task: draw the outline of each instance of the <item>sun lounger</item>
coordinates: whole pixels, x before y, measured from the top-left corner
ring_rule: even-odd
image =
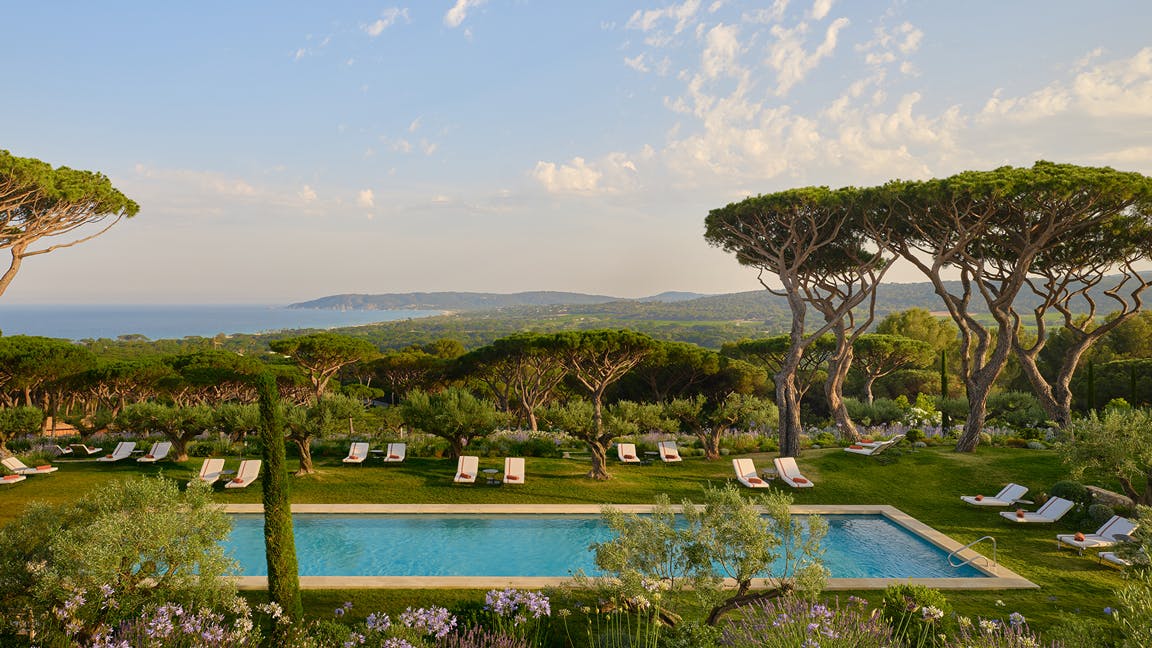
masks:
[[[406,443],[389,443],[382,461],[389,462],[403,462],[406,456]]]
[[[45,445],[45,449],[52,452],[57,456],[68,455],[72,454],[73,452],[72,448],[68,447],[63,447],[57,444],[50,445],[46,446]]]
[[[134,442],[120,442],[111,454],[98,458],[97,461],[108,462],[115,462],[129,457],[137,444]]]
[[[209,458],[204,461],[197,478],[189,482],[190,485],[198,481],[202,482],[208,485],[214,484],[220,477],[226,461],[222,458]]]
[[[93,448],[83,444],[70,444],[69,449],[77,453],[82,453],[89,456],[102,452],[102,447],[97,447]]]
[[[774,459],[774,463],[779,477],[786,483],[795,488],[801,488],[812,487],[815,485],[800,472],[794,458],[790,457],[779,457]]]
[[[0,478],[0,485],[12,485],[19,482],[23,481],[27,478],[23,475],[5,475]]]
[[[525,480],[525,460],[521,457],[510,457],[505,460],[503,483],[508,484],[523,484]]]
[[[50,465],[42,465],[35,467],[30,467],[24,464],[21,460],[14,456],[12,456],[0,461],[4,467],[19,475],[24,475],[49,474],[59,469]]]
[[[1100,552],[1098,555],[1102,562],[1106,562],[1119,567],[1128,567],[1132,565],[1131,561],[1122,557],[1115,552]]]
[[[357,442],[351,444],[349,451],[348,456],[343,459],[343,463],[356,464],[363,464],[369,453],[370,444],[365,442]]]
[[[999,493],[994,496],[974,495],[976,496],[960,496],[963,501],[973,505],[982,506],[999,506],[1004,507],[1011,506],[1022,499],[1028,490],[1028,488],[1014,483],[1009,483]]]
[[[737,458],[732,460],[735,473],[739,482],[749,488],[764,488],[768,487],[768,483],[759,476],[753,461],[749,458]]]
[[[886,441],[868,443],[864,442],[853,444],[843,450],[851,453],[869,456],[879,454],[898,443],[905,438],[905,435],[898,435]]]
[[[457,483],[474,483],[477,477],[478,471],[478,457],[474,456],[460,456],[458,460],[458,468],[454,480]]]
[[[148,453],[136,460],[141,463],[154,463],[166,458],[170,451],[172,443],[168,442],[157,442],[152,447]]]
[[[618,443],[617,446],[618,458],[623,463],[641,463],[641,459],[639,458],[634,444],[630,443]]]
[[[658,448],[661,460],[667,463],[674,462],[680,462],[682,459],[679,453],[675,441],[663,441],[658,443]]]
[[[1053,523],[1061,518],[1074,507],[1074,502],[1058,497],[1052,497],[1035,512],[1029,512],[1018,510],[1014,512],[1003,511],[999,514],[1010,521],[1021,523]]]
[[[225,484],[225,488],[246,488],[254,481],[258,479],[262,464],[262,460],[244,460],[240,464],[235,477]]]
[[[1111,518],[1094,533],[1088,534],[1079,533],[1075,534],[1057,534],[1057,542],[1058,548],[1065,545],[1075,548],[1081,555],[1086,548],[1111,546],[1123,540],[1120,536],[1129,536],[1138,526],[1135,522],[1121,516],[1117,515]]]

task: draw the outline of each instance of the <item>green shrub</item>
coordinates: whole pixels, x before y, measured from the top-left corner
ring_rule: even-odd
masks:
[[[1091,504],[1087,509],[1087,517],[1092,520],[1095,524],[1100,525],[1112,518],[1116,513],[1112,507],[1104,504]]]
[[[1091,499],[1091,494],[1085,486],[1079,482],[1068,480],[1063,480],[1052,485],[1049,491],[1049,495],[1053,497],[1059,497],[1083,505],[1089,504]]]
[[[676,625],[669,629],[661,636],[660,645],[665,648],[715,648],[722,635],[720,628],[693,622],[688,622]]]
[[[834,434],[826,431],[820,433],[813,439],[813,443],[825,447],[829,447],[837,445],[837,440]]]
[[[894,630],[895,634],[909,646],[919,648],[938,645],[942,620],[948,616],[949,608],[946,598],[940,591],[919,585],[899,584],[885,588],[882,605],[882,616]]]
[[[920,429],[916,428],[912,428],[907,431],[906,435],[906,439],[909,443],[913,443],[925,440],[925,433]]]
[[[883,425],[899,421],[903,415],[903,411],[896,402],[888,399],[875,399],[871,405],[862,402],[855,399],[845,398],[845,404],[852,419],[864,425]]]

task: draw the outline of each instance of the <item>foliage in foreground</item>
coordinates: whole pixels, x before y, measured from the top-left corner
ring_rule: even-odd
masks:
[[[109,483],[73,503],[55,506],[32,502],[21,517],[0,529],[0,634],[13,632],[17,625],[40,636],[88,640],[151,607],[170,603],[190,609],[223,609],[235,599],[235,587],[225,575],[233,568],[220,543],[231,528],[226,515],[211,502],[207,488],[193,487],[182,493],[174,482],[160,477]]]

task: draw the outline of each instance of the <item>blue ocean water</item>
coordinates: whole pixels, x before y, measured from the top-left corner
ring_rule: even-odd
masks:
[[[115,338],[119,336],[138,334],[153,339],[176,339],[191,336],[212,337],[218,334],[257,333],[288,329],[311,328],[325,329],[437,315],[439,311],[399,310],[336,310],[292,309],[271,305],[0,305],[0,331],[5,335],[33,335],[78,340],[92,338]]]
[[[566,577],[579,568],[590,575],[598,573],[589,544],[609,540],[613,535],[599,516],[575,515],[449,515],[295,514],[293,518],[299,567],[301,576],[525,576]],[[968,565],[958,569],[948,566],[945,552],[880,515],[829,515],[829,530],[822,544],[825,551],[823,559],[833,578],[883,578],[984,577],[983,573]],[[233,515],[233,531],[224,546],[239,563],[242,575],[266,576],[262,515]]]

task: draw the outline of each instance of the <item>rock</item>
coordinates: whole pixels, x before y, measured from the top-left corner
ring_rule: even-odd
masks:
[[[1124,495],[1095,486],[1087,485],[1084,487],[1092,494],[1092,503],[1103,504],[1115,508],[1119,507],[1133,509],[1135,505],[1132,499]]]
[[[922,441],[917,441],[912,445],[917,448],[926,448],[928,444],[926,442]]]

